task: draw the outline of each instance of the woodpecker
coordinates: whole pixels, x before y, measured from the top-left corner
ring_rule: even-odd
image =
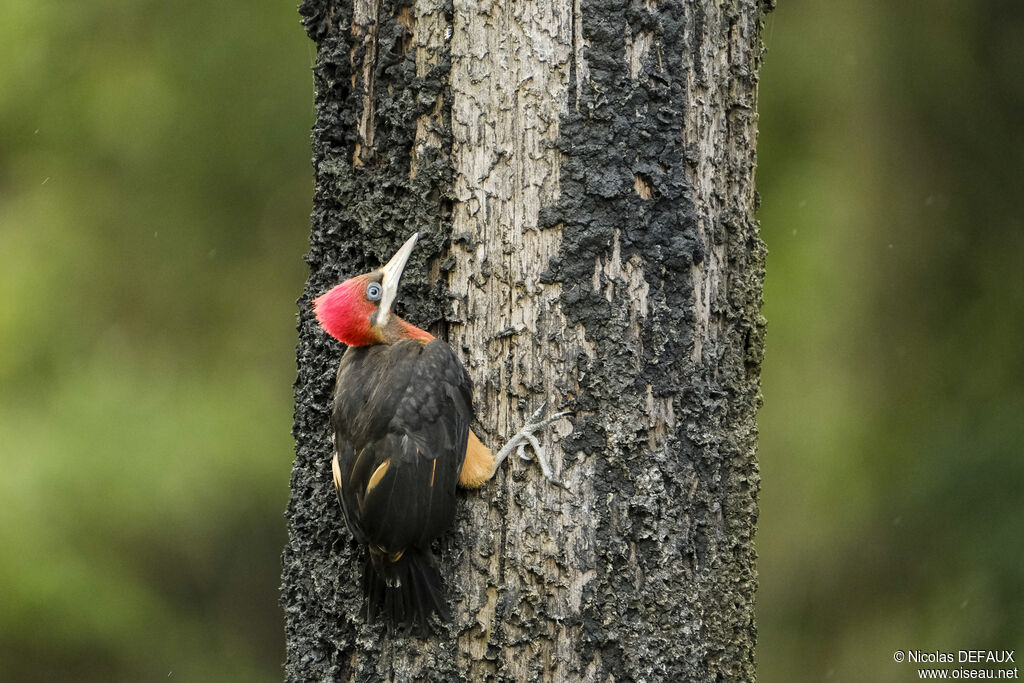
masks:
[[[313,307],[318,323],[329,335],[347,346],[339,365],[331,415],[333,453],[331,461],[333,481],[347,527],[358,542],[369,549],[363,579],[369,621],[382,612],[390,627],[428,632],[431,615],[449,618],[439,567],[431,551],[431,542],[451,526],[456,506],[456,487],[477,488],[490,479],[514,448],[526,459],[525,445],[531,445],[546,477],[551,480],[551,471],[535,433],[567,412],[543,418],[544,405],[495,456],[473,432],[472,384],[469,375],[448,344],[395,315],[392,310],[402,273],[419,236],[414,233],[382,268],[349,279],[315,299]]]

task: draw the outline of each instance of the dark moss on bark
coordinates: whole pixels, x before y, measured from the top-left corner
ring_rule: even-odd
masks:
[[[569,97],[579,103],[562,120],[561,202],[544,213],[548,225],[562,225],[563,244],[550,279],[567,283],[561,301],[569,323],[580,323],[596,347],[595,360],[581,358],[583,392],[577,406],[596,417],[575,422],[566,450],[602,451],[603,471],[594,484],[605,507],[599,511],[597,579],[587,585],[583,604],[588,648],[601,652],[606,671],[623,680],[646,678],[676,681],[750,680],[754,678],[756,559],[753,541],[757,518],[756,412],[760,399],[758,382],[764,326],[760,311],[765,254],[751,206],[729,206],[713,224],[709,240],[698,235],[698,216],[686,170],[702,151],[684,146],[685,108],[702,106],[687,92],[686,69],[703,79],[701,59],[691,50],[665,50],[660,57],[664,68],[633,79],[626,59],[627,32],[651,31],[668,46],[693,46],[701,33],[723,31],[710,39],[728,42],[736,17],[709,28],[698,3],[688,18],[681,6],[664,3],[654,13],[613,0],[591,0],[582,6],[590,79]],[[623,263],[639,255],[649,289],[649,315],[639,320],[639,335],[630,334],[630,314],[590,286],[594,263],[617,238]],[[720,337],[695,360],[695,271],[715,244],[728,254],[727,288],[711,313]],[[619,434],[611,454],[601,428],[613,414],[619,424],[644,425],[647,417],[641,400],[649,388],[654,398],[669,398],[677,421],[662,451],[652,451],[645,433]],[[729,72],[730,78],[742,79],[752,95],[757,62]],[[649,185],[651,198],[642,198],[634,188],[635,177]],[[736,6],[736,15],[758,12],[755,2]],[[636,565],[648,590],[636,590]],[[723,173],[747,174],[748,168],[722,168]]]
[[[365,88],[361,71],[367,52],[351,38],[352,4],[310,0],[298,8],[309,36],[318,44],[314,71],[316,117],[312,135],[315,187],[310,245],[306,258],[311,272],[299,306],[294,435],[297,445],[288,511],[289,541],[284,551],[281,603],[285,611],[287,648],[286,679],[292,681],[339,680],[349,670],[351,653],[358,649],[362,554],[346,531],[331,484],[328,415],[340,347],[320,331],[311,312],[311,299],[344,279],[380,265],[416,230],[422,236],[407,268],[397,312],[433,332],[443,331],[444,279],[427,275],[448,250],[451,170],[446,144],[422,154],[414,178],[409,174],[417,117],[432,111],[438,95],[447,94],[447,63],[418,78],[414,58],[407,52],[388,48],[407,39],[408,28],[396,19],[409,2],[382,2],[377,13],[377,51],[374,67],[374,158],[364,166],[352,165]],[[437,133],[443,141],[450,138],[442,119]]]

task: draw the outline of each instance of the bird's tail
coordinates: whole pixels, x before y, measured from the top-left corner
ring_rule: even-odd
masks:
[[[443,582],[434,558],[428,549],[423,550],[409,547],[402,554],[388,554],[371,547],[365,568],[364,587],[367,598],[368,620],[372,622],[378,614],[382,613],[389,627],[405,630],[417,630],[425,634],[430,632],[429,618],[434,612],[446,621],[449,617],[444,595]]]

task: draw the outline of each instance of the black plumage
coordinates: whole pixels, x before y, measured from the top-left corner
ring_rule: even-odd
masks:
[[[339,368],[332,415],[336,452],[335,481],[347,525],[357,540],[370,549],[364,578],[370,618],[382,610],[393,625],[426,627],[431,613],[447,614],[440,575],[430,549],[431,541],[449,528],[455,512],[456,490],[473,415],[470,377],[445,341],[407,339],[392,343],[347,348]]]

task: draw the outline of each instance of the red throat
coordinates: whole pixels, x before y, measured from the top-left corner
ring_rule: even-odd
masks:
[[[432,334],[415,326],[400,318],[394,315],[394,319],[399,323],[402,338],[411,338],[418,339],[425,343],[431,341],[435,338]]]

